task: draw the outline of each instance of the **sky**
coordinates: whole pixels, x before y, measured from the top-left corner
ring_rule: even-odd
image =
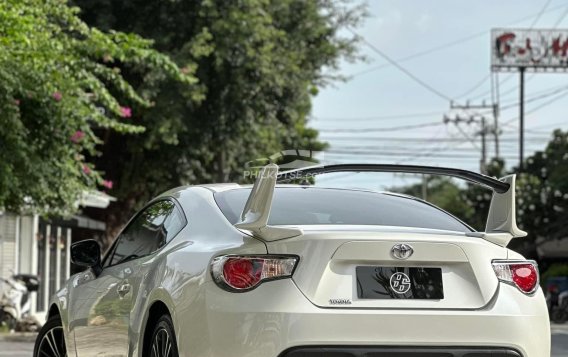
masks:
[[[466,113],[450,109],[449,98],[462,105],[468,100],[473,104],[492,103],[490,66],[491,58],[490,29],[495,28],[547,28],[568,29],[568,0],[487,0],[467,1],[444,0],[416,1],[372,0],[367,3],[370,16],[354,31],[364,39],[359,45],[360,53],[368,59],[354,63],[342,62],[339,73],[349,78],[344,82],[336,82],[320,90],[313,103],[310,125],[320,131],[320,138],[331,144],[321,160],[326,163],[394,163],[455,167],[480,172],[481,139],[478,124],[443,124],[443,117]],[[568,73],[525,74],[525,157],[537,150],[543,150],[554,128],[568,129]],[[493,78],[495,94],[498,82],[500,105],[500,148],[509,168],[517,165],[519,156],[518,129],[519,74],[502,72]],[[399,175],[380,178],[367,174],[333,174],[321,181],[331,181],[336,185],[362,186],[377,189],[414,182],[409,178]],[[372,47],[388,56],[430,88],[428,89],[380,56]],[[495,150],[493,136],[487,136],[488,157],[494,156]],[[493,125],[493,117],[488,113],[487,122]]]

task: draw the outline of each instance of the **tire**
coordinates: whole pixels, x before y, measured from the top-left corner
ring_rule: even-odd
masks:
[[[172,321],[170,315],[162,315],[155,324],[150,342],[148,346],[148,350],[144,357],[179,357],[176,339]]]
[[[33,355],[35,357],[66,357],[67,355],[62,324],[59,316],[51,316],[48,320],[41,328],[35,343]]]

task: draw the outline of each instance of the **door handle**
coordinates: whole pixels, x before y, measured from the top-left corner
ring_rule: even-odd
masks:
[[[117,289],[118,294],[120,297],[124,297],[130,290],[131,289],[131,285],[128,283],[122,283],[124,284],[120,284]]]

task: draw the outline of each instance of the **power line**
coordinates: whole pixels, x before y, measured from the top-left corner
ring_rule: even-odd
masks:
[[[347,145],[346,146],[340,145],[334,145],[328,150],[337,150],[360,151],[387,151],[406,152],[410,155],[418,154],[421,155],[425,152],[423,146],[391,146],[393,145],[385,146],[363,145],[353,145],[355,146]],[[447,145],[433,147],[434,151],[442,151],[450,149],[452,151],[471,154],[479,152],[474,147],[458,147],[466,143],[462,141],[457,143],[446,143]],[[505,149],[511,153],[515,153],[517,151],[510,151],[515,150],[515,146],[507,146]]]
[[[555,10],[561,7],[566,6],[566,4],[549,9],[548,11],[546,10],[550,4],[552,0],[548,0],[543,6],[534,19],[529,28],[531,30],[544,13]],[[568,8],[566,8],[564,12],[561,16],[556,22],[552,28],[554,29],[560,24],[563,19],[568,13]],[[518,86],[514,84],[514,86],[505,92],[500,95],[505,96],[517,90]],[[472,99],[478,99],[483,97],[492,92],[492,88],[490,90],[483,93]],[[505,83],[515,76],[511,73],[509,77],[505,78],[499,85],[505,84]],[[525,82],[528,82],[534,78],[535,74],[534,73],[527,78]]]
[[[416,76],[387,55],[367,40],[362,36],[349,27],[346,29],[351,32],[355,36],[360,39],[364,43],[371,49],[382,57],[410,78],[427,90],[441,98],[452,102],[453,99],[441,92],[436,89]],[[474,146],[475,146],[473,139],[460,128],[458,127],[461,134],[467,139],[471,141]]]
[[[361,41],[376,53],[398,69],[406,75],[411,79],[432,93],[441,98],[450,101],[453,99],[444,94],[416,76],[398,63],[397,61],[393,59],[375,46],[367,40],[362,36],[349,27],[346,27],[347,30],[351,32],[354,36],[358,37]]]
[[[547,90],[547,92],[541,94],[533,97],[529,97],[529,99],[525,100],[524,103],[529,103],[543,99],[564,92],[568,90],[568,86],[564,85],[563,86],[552,89]],[[516,108],[521,103],[519,101],[505,105],[500,108],[501,110],[505,110],[511,108]]]
[[[344,151],[330,150],[325,152],[327,156],[328,155],[349,156],[359,156],[376,157],[380,156],[395,157],[408,157],[408,153],[402,152],[376,152],[354,151]],[[445,153],[430,153],[427,157],[454,159],[472,159],[479,160],[479,155],[474,154],[472,155],[459,154]],[[511,156],[506,156],[503,158],[512,159],[517,157],[513,155]]]
[[[404,114],[382,115],[376,116],[354,117],[313,117],[313,119],[325,121],[347,121],[345,120],[354,121],[372,121],[389,120],[407,118],[420,118],[440,115],[444,112],[437,111],[435,112],[428,112],[414,113]]]
[[[432,137],[366,137],[354,137],[352,136],[348,137],[342,136],[344,137],[336,137],[328,138],[322,137],[321,140],[326,141],[326,140],[343,141],[378,141],[393,142],[430,143],[434,140]],[[435,141],[440,142],[464,142],[463,138],[453,137],[455,138],[436,138]],[[528,140],[532,141],[536,141],[547,140],[550,136],[545,136],[539,137],[535,136],[526,138]],[[500,140],[502,141],[517,142],[517,139],[514,137],[501,137]]]
[[[552,0],[547,0],[539,12],[536,18],[534,19],[529,28],[532,29],[536,24],[543,14],[544,12],[550,4]]]
[[[553,27],[554,28],[558,27],[560,24],[568,14],[568,9],[567,7],[555,23]]]
[[[422,51],[397,59],[397,62],[406,62],[411,60],[417,58],[448,48],[458,45],[462,44],[468,41],[479,37],[485,35],[488,31],[482,31],[450,42]],[[355,73],[349,76],[351,77],[355,77],[372,72],[385,68],[389,67],[393,64],[389,63],[384,63]]]
[[[466,43],[467,42],[476,38],[486,35],[489,31],[483,31],[474,33],[452,41],[421,51],[412,54],[395,60],[400,63],[405,62],[442,50]],[[355,77],[372,72],[391,66],[391,63],[384,63],[352,74],[350,77]],[[507,24],[507,26],[512,25],[534,18],[534,14],[532,14],[513,21]],[[568,6],[568,4],[562,4],[551,8],[538,15],[539,17],[546,13]]]
[[[406,125],[393,127],[379,128],[362,128],[354,129],[350,128],[334,129],[319,129],[318,132],[342,133],[356,133],[363,132],[361,133],[374,132],[378,132],[395,131],[406,130],[443,125],[443,123],[437,122],[430,122],[432,123],[427,123],[412,125]]]
[[[531,109],[530,111],[526,112],[526,114],[531,114],[555,102],[563,98],[567,95],[568,95],[568,90],[560,95],[550,100],[545,102],[538,106]],[[518,115],[517,117],[512,118],[504,122],[504,126],[505,125],[509,124],[519,119]]]
[[[462,94],[456,97],[456,99],[462,98],[467,96],[472,93],[488,81],[491,77],[491,71],[489,74],[482,78],[482,80],[480,81],[468,90]]]

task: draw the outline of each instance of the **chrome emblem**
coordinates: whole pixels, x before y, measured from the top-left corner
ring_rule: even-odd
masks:
[[[393,274],[390,279],[390,284],[391,288],[395,293],[400,294],[404,294],[409,291],[411,286],[409,277],[405,274],[400,272],[396,272],[398,273]]]
[[[401,260],[409,258],[414,252],[412,246],[403,243],[399,243],[399,244],[394,245],[391,251],[392,256],[396,258]]]

